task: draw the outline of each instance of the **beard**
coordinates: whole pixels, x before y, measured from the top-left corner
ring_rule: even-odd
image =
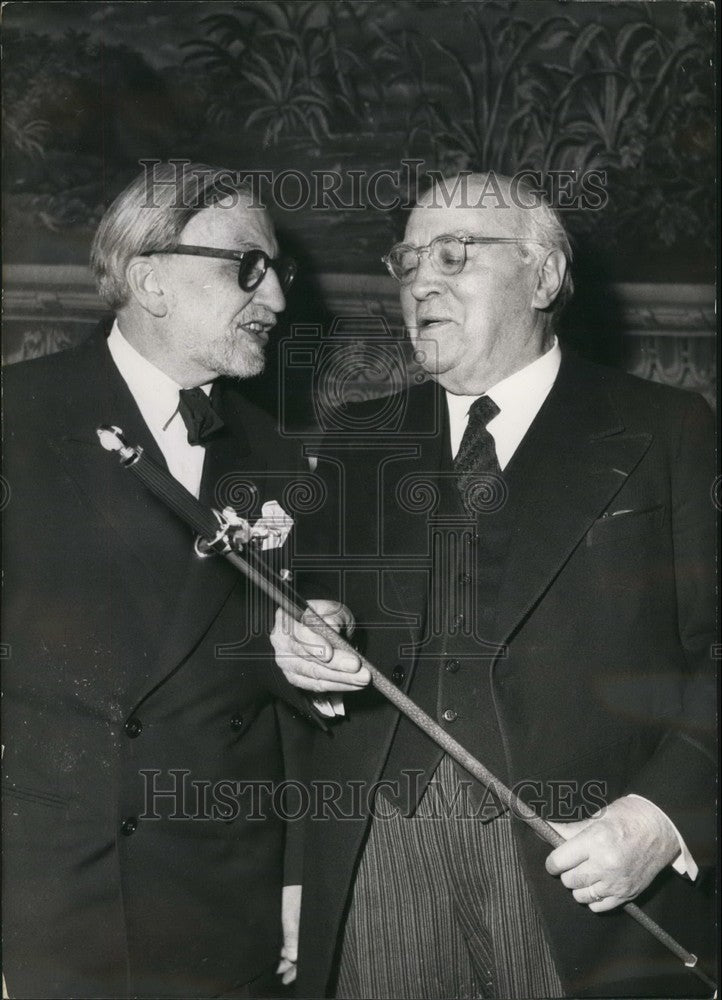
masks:
[[[226,334],[205,345],[204,350],[196,356],[196,360],[220,376],[242,379],[251,377],[261,374],[265,367],[265,347],[243,331]]]

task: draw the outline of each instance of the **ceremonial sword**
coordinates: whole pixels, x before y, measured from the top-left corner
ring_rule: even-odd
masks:
[[[320,617],[295,591],[286,575],[275,575],[259,558],[248,526],[230,507],[220,512],[204,505],[168,472],[147,455],[143,448],[129,445],[118,426],[101,425],[96,432],[101,444],[106,450],[118,453],[122,466],[130,470],[140,482],[197,533],[196,549],[200,555],[220,554],[265,593],[289,616],[308,625],[335,649],[353,653],[368,671],[375,688],[470,774],[492,791],[502,804],[527,825],[543,840],[555,847],[565,843],[565,839],[513,791],[507,787],[434,720]],[[716,983],[699,967],[697,956],[687,950],[634,903],[628,901],[622,909],[671,952],[717,996]]]

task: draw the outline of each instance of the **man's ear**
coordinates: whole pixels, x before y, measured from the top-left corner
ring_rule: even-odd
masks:
[[[157,270],[151,258],[138,256],[131,259],[126,268],[126,279],[133,295],[142,308],[156,317],[162,318],[167,314],[168,304]]]
[[[538,271],[537,284],[533,294],[532,307],[542,310],[549,308],[559,294],[566,273],[567,263],[564,253],[556,248],[549,253]]]

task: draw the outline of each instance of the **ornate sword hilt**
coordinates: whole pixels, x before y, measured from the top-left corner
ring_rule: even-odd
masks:
[[[113,425],[100,425],[96,431],[101,446],[108,451],[119,453],[121,463],[125,466],[131,465],[138,460],[143,452],[142,447],[129,445],[121,429]]]
[[[213,538],[207,538],[200,535],[196,537],[194,547],[197,554],[201,557],[205,557],[216,554],[224,554],[230,551],[241,552],[253,539],[250,523],[246,519],[240,517],[232,507],[226,507],[221,511],[211,507],[211,511],[218,521],[218,530]]]

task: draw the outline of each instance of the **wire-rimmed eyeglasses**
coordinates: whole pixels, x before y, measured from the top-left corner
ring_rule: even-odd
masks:
[[[397,243],[382,259],[390,274],[402,284],[407,284],[413,281],[419,266],[422,254],[427,253],[432,264],[438,273],[449,276],[460,273],[467,261],[467,244],[515,244],[532,243],[544,245],[541,241],[521,237],[465,236],[442,235],[437,237],[426,246],[416,247],[409,244]]]
[[[272,258],[260,248],[243,251],[222,249],[193,245],[180,245],[172,249],[151,251],[142,256],[150,256],[154,253],[162,254],[200,256],[238,261],[239,265],[237,280],[240,288],[245,292],[253,291],[259,287],[270,265],[275,272],[284,295],[291,286],[297,272],[297,262],[289,257]]]

